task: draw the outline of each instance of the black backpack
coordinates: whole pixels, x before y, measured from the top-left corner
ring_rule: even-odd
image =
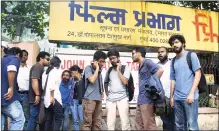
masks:
[[[207,91],[207,84],[205,76],[203,71],[201,68],[201,76],[200,81],[198,85],[199,93],[203,93]],[[187,56],[186,57],[187,63],[190,69],[193,73],[194,76],[195,74],[196,73],[192,70],[192,66],[191,53],[193,52],[188,52]],[[174,62],[175,64],[175,58],[177,57],[174,57],[172,61],[172,68],[174,72],[175,75]]]
[[[134,96],[134,90],[135,90],[133,78],[132,74],[130,72],[130,76],[128,80],[128,84],[126,86],[126,91],[129,98],[129,101],[132,101]],[[121,73],[124,74],[125,69],[125,65],[122,65],[121,68]],[[110,71],[111,72],[113,68],[114,67],[110,67],[107,74],[105,75],[108,75],[107,77],[109,78]]]

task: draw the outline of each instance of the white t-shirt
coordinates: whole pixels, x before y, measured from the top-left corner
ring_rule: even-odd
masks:
[[[50,91],[54,90],[54,97],[62,106],[62,103],[61,94],[59,89],[61,80],[61,72],[56,68],[55,68],[51,70],[49,74],[46,90],[46,93],[44,97],[44,104],[47,109],[51,104],[50,101]],[[47,77],[46,71],[45,71],[42,76],[42,87],[44,91],[45,84]]]
[[[124,85],[123,84],[119,76],[118,72],[114,69],[113,68],[109,75],[109,79],[110,79],[108,87],[108,93],[109,91],[108,95],[107,100],[112,102],[121,100],[127,97],[126,86]],[[125,66],[125,68],[123,76],[128,80],[130,76],[131,73],[128,67],[129,66]],[[107,75],[105,78],[105,82],[107,82]]]
[[[165,92],[165,96],[169,98],[170,98],[170,87],[171,83],[170,76],[171,62],[169,59],[165,64],[161,64],[160,61],[158,64],[164,71],[160,79],[163,86]]]
[[[19,89],[19,91],[28,91],[29,89],[29,81],[30,69],[31,67],[27,65],[23,67],[21,66],[20,65],[19,71],[17,77],[17,82]]]

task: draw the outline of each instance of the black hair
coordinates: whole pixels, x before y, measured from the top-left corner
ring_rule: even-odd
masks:
[[[83,73],[83,69],[79,69],[81,68],[77,65],[74,65],[68,69],[71,71],[78,71],[80,74]]]
[[[18,47],[13,47],[8,49],[8,54],[13,55],[18,55],[19,54],[20,55],[22,53],[20,48]]]
[[[183,35],[173,35],[169,38],[168,42],[170,45],[171,46],[174,44],[172,42],[176,40],[177,38],[183,45],[184,43],[184,49],[186,46],[185,47],[186,42],[185,39]]]
[[[146,52],[145,48],[141,47],[137,47],[133,49],[136,50],[134,51],[141,53],[141,56],[145,58]]]
[[[106,53],[105,53],[102,51],[99,50],[95,52],[93,58],[93,59],[98,61],[98,60],[102,58],[105,59],[107,58]]]
[[[68,70],[64,70],[62,73],[62,78],[65,72],[69,73],[69,78],[71,76],[71,72]]]
[[[46,74],[50,74],[48,73],[55,67],[60,67],[61,61],[59,57],[55,56],[51,58],[53,59],[50,60],[50,64],[46,71]]]
[[[120,57],[120,56],[119,52],[115,49],[110,49],[107,54],[107,57],[113,56]]]
[[[47,52],[43,51],[41,52],[40,52],[36,58],[36,61],[39,62],[40,60],[40,58],[45,58],[45,56],[49,56],[50,58],[50,54]]]
[[[8,53],[9,48],[2,46],[0,47],[5,49],[3,50],[5,54],[9,54]]]
[[[29,53],[25,50],[21,50],[22,53],[26,53],[28,57]]]
[[[168,49],[169,48],[162,46],[158,49],[163,48],[166,50],[167,54],[168,53]]]

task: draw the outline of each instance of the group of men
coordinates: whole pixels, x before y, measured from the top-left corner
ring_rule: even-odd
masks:
[[[167,108],[167,114],[161,116],[164,130],[199,130],[198,123],[198,87],[201,75],[201,68],[199,60],[196,54],[192,52],[191,56],[192,64],[192,71],[188,66],[186,58],[188,51],[185,50],[186,44],[185,38],[181,35],[174,35],[169,38],[169,43],[176,55],[174,64],[168,57],[168,50],[165,46],[158,49],[158,55],[159,63],[155,63],[151,60],[145,58],[146,52],[143,47],[133,48],[132,55],[133,62],[139,62],[139,68],[138,74],[139,82],[139,91],[136,110],[135,126],[136,130],[158,130],[155,119],[155,104],[145,86],[150,78],[152,74],[156,74],[160,79],[163,86],[166,98]],[[107,54],[99,50],[94,53],[93,60],[91,64],[85,67],[83,76],[85,81],[85,89],[82,102],[83,116],[83,123],[81,126],[81,130],[101,130],[102,108],[102,101],[105,94],[106,98],[107,120],[107,126],[108,130],[115,130],[116,118],[116,109],[118,109],[121,121],[122,130],[131,130],[131,126],[129,118],[129,99],[127,93],[127,86],[131,73],[127,65],[122,73],[121,69],[122,67],[120,59],[120,55],[118,51],[114,49],[110,49]],[[26,64],[28,53],[14,48],[14,51],[9,51],[2,59],[2,75],[1,79],[2,83],[2,116],[9,117],[11,122],[10,126],[10,130],[22,130],[24,126],[25,120],[24,114],[29,114],[29,117],[27,125],[25,129],[31,130],[35,129],[40,106],[39,107],[42,85],[42,76],[44,69],[44,67],[49,65],[50,55],[46,52],[40,52],[37,58],[37,64],[36,64],[30,68]],[[108,56],[113,68],[109,71],[109,69],[103,83],[103,79],[101,73],[101,69],[104,65]],[[27,109],[30,113],[25,113]],[[19,95],[17,97],[17,90]],[[17,58],[21,58],[21,61]]]

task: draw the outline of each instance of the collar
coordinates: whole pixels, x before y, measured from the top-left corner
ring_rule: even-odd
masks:
[[[139,70],[140,70],[146,61],[148,59],[144,58],[142,62],[139,66]]]

